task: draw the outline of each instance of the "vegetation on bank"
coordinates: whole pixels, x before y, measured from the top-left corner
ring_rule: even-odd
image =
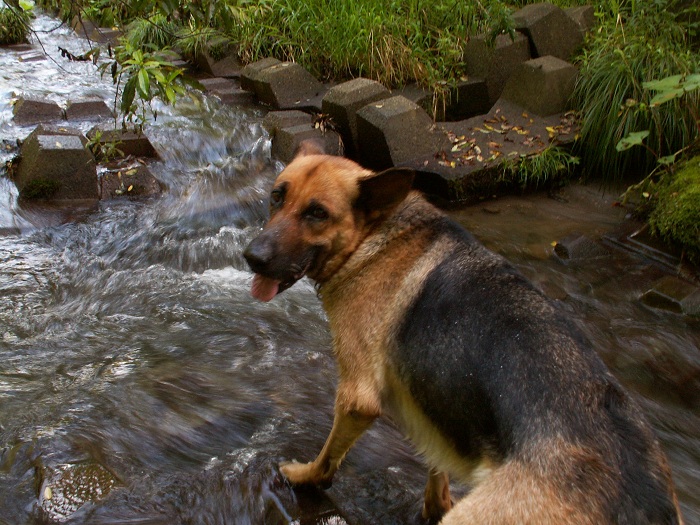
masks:
[[[13,2],[9,1],[4,1],[0,2],[0,45],[7,45],[18,44],[26,42],[30,32],[31,13],[33,6],[33,2],[26,0]]]
[[[79,17],[126,30],[122,45],[115,49],[116,60],[108,69],[120,87],[122,113],[133,116],[141,104],[157,97],[172,103],[183,89],[183,75],[170,65],[162,50],[175,50],[191,59],[205,52],[216,58],[235,48],[245,63],[269,56],[299,62],[320,79],[338,81],[362,75],[394,88],[413,81],[433,91],[436,102],[448,92],[449,86],[467,74],[462,61],[462,44],[473,34],[495,35],[513,32],[512,13],[530,0],[200,0],[192,3],[181,0],[38,0],[41,6],[57,10],[64,21]],[[682,86],[661,103],[652,83],[673,76],[680,82],[700,72],[700,8],[694,0],[605,0],[595,5],[598,22],[575,61],[581,70],[572,103],[579,113],[581,136],[574,154],[582,157],[577,169],[590,177],[612,180],[626,178],[639,187],[652,188],[640,202],[639,213],[650,214],[664,202],[661,187],[674,187],[676,166],[698,142],[700,122],[700,89]],[[526,185],[572,173],[576,159],[567,152],[551,148],[538,157],[504,168],[503,177],[512,177]],[[687,243],[657,220],[653,230],[671,241]],[[587,4],[588,0],[551,0],[562,7]],[[683,189],[698,184],[697,178],[684,178]]]

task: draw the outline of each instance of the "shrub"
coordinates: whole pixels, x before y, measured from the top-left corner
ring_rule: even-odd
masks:
[[[695,116],[698,112],[700,97],[697,91],[681,99],[674,100],[660,106],[650,106],[650,101],[654,94],[641,86],[644,82],[679,74],[694,73],[700,66],[700,57],[691,51],[687,38],[687,31],[673,10],[674,0],[659,0],[655,2],[636,3],[636,9],[621,10],[616,16],[608,16],[599,31],[589,37],[586,50],[579,59],[580,73],[574,95],[574,102],[581,114],[581,155],[588,174],[618,179],[633,169],[638,170],[641,179],[654,165],[657,158],[672,154],[691,143],[699,135]],[[643,130],[650,130],[645,142],[648,149],[632,148],[620,154],[615,147],[624,136]]]
[[[7,45],[16,44],[26,42],[29,34],[30,26],[30,5],[27,9],[0,2],[0,44]]]

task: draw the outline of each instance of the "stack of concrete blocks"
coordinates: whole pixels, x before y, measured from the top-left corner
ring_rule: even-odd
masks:
[[[528,5],[514,14],[517,30],[514,38],[500,34],[492,43],[484,36],[471,38],[464,46],[464,65],[469,74],[453,87],[451,96],[444,108],[431,108],[433,101],[418,89],[404,91],[405,96],[393,93],[377,82],[363,78],[358,78],[327,89],[298,64],[267,58],[248,65],[241,72],[241,88],[253,93],[258,101],[276,110],[321,112],[321,121],[330,122],[342,141],[345,155],[373,169],[381,169],[434,153],[441,143],[434,130],[433,121],[426,110],[435,109],[436,120],[460,121],[486,113],[502,99],[538,116],[544,117],[565,111],[575,84],[577,69],[566,61],[581,44],[585,33],[593,24],[592,8],[574,8],[566,12],[554,5],[544,3]],[[287,163],[301,140],[312,139],[334,144],[335,136],[331,139],[309,117],[301,117],[297,113],[291,125],[272,125],[273,153]]]

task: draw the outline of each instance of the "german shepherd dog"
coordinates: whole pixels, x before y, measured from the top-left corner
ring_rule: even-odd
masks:
[[[471,235],[411,189],[414,173],[397,167],[376,174],[347,159],[324,154],[315,144],[303,143],[295,159],[281,172],[270,194],[271,217],[261,234],[251,242],[243,254],[254,273],[252,296],[267,302],[306,275],[315,282],[330,324],[339,372],[333,427],[318,457],[310,463],[285,462],[279,469],[291,484],[328,487],[348,450],[376,418],[386,413],[411,440],[430,465],[422,513],[427,520],[444,524],[627,525],[683,523],[666,458],[638,406],[623,389],[573,323],[503,258],[489,251]],[[464,498],[452,504],[448,474],[473,487]]]

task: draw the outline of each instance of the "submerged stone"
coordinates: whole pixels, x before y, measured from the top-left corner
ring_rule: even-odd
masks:
[[[654,283],[653,287],[642,295],[641,300],[643,303],[654,308],[667,310],[692,316],[696,316],[700,315],[700,288],[688,282],[674,276],[667,276]]]

